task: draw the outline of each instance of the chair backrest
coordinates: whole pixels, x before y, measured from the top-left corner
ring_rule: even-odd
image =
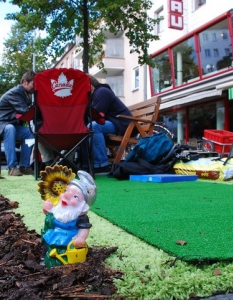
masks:
[[[160,105],[161,103],[161,98],[157,96],[155,96],[148,100],[135,104],[132,105],[128,107],[133,116],[143,120],[140,125],[140,126],[147,134],[148,135],[152,135],[154,130],[154,125],[156,122],[158,117]],[[148,121],[150,122],[145,122]]]
[[[58,135],[66,134],[85,133],[89,131],[84,122],[85,113],[88,105],[91,88],[90,79],[88,75],[79,70],[62,68],[58,69],[55,68],[37,73],[34,78],[34,85],[36,104],[39,108],[41,112],[43,120],[43,124],[38,131],[41,134],[60,134]]]

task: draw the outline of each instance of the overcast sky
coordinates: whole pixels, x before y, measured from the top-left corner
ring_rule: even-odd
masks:
[[[0,23],[1,27],[0,32],[0,54],[2,54],[3,49],[3,45],[4,39],[7,39],[8,37],[8,33],[10,32],[11,26],[14,22],[15,21],[5,20],[5,18],[6,14],[15,12],[20,9],[19,8],[18,6],[7,3],[0,2]]]

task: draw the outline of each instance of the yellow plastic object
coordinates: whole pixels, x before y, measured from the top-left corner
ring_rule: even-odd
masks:
[[[51,257],[57,258],[62,264],[72,264],[80,262],[84,262],[86,259],[86,257],[88,250],[87,244],[85,244],[85,247],[81,248],[75,248],[75,247],[72,240],[68,245],[67,248],[66,252],[62,254],[57,253],[57,249],[55,248],[52,250],[51,251],[49,255]],[[62,257],[67,257],[67,260],[66,260]]]
[[[173,168],[176,174],[195,175],[196,175],[200,178],[205,179],[217,180],[221,181],[225,181],[229,180],[233,178],[233,158],[229,159],[228,159],[226,164],[224,164],[227,158],[222,158],[218,160],[215,160],[215,157],[210,157],[206,158],[199,158],[198,160],[194,161],[190,161],[185,163],[181,162],[177,162],[174,166]]]

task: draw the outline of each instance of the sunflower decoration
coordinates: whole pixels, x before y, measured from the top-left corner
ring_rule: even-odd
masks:
[[[41,195],[41,199],[45,200],[49,199],[55,206],[58,204],[59,200],[59,195],[65,191],[67,186],[69,182],[75,178],[75,173],[72,172],[72,169],[68,169],[68,167],[66,166],[58,165],[52,166],[54,167],[47,166],[44,171],[40,171],[41,180],[43,180],[38,183],[39,188],[38,191]]]

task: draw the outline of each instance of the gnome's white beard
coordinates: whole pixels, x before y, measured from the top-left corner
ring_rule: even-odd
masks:
[[[89,206],[85,203],[87,202],[83,201],[78,205],[74,207],[74,206],[67,205],[69,206],[62,206],[60,201],[57,205],[53,207],[52,211],[51,211],[56,219],[61,222],[64,223],[68,223],[66,222],[72,221],[78,218],[78,216],[82,214],[82,213],[86,213],[89,209]]]

